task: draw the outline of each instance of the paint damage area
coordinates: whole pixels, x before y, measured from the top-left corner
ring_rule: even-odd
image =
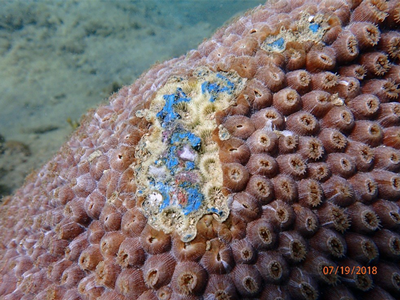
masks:
[[[294,42],[301,43],[312,42],[316,43],[320,43],[324,34],[329,27],[327,21],[327,17],[322,14],[312,15],[304,13],[299,20],[295,22],[292,29],[287,29],[282,27],[279,33],[275,35],[268,36],[261,46],[261,48],[269,52],[281,53],[287,49],[288,43]]]
[[[218,156],[218,147],[212,138],[212,133],[218,127],[215,118],[215,113],[235,104],[236,95],[242,90],[245,81],[235,73],[216,73],[204,68],[196,70],[189,78],[173,77],[158,91],[149,108],[137,112],[137,116],[143,117],[152,124],[150,132],[143,137],[139,143],[136,150],[137,162],[135,168],[136,178],[138,189],[137,195],[141,202],[141,206],[150,224],[157,230],[162,230],[167,233],[177,232],[180,236],[182,241],[187,242],[195,239],[197,222],[204,214],[211,214],[220,222],[225,221],[229,215],[228,201],[229,197],[222,192],[222,171]]]

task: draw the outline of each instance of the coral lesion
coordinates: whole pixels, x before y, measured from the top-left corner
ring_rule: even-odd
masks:
[[[281,53],[287,50],[290,52],[289,56],[291,56],[294,60],[301,56],[301,53],[294,44],[312,42],[317,44],[321,42],[324,34],[330,27],[326,19],[328,17],[323,14],[311,15],[305,12],[300,17],[290,28],[282,27],[278,34],[270,35],[266,38],[261,46],[261,48],[270,53]]]
[[[171,77],[168,81],[157,93],[151,103],[149,108],[135,113],[139,117],[144,118],[152,124],[149,134],[144,136],[139,142],[136,151],[137,162],[134,167],[136,175],[137,195],[143,211],[151,225],[158,230],[162,230],[167,233],[177,232],[183,241],[187,242],[195,239],[197,222],[205,214],[213,214],[218,221],[225,221],[229,214],[228,201],[229,197],[222,187],[223,180],[221,163],[218,158],[219,145],[215,139],[215,132],[224,130],[218,126],[215,114],[224,110],[234,104],[238,93],[243,88],[244,80],[234,72],[226,73],[215,73],[205,68],[196,70],[187,78]]]

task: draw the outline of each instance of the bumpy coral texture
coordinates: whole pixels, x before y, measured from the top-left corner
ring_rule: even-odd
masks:
[[[221,30],[186,56],[156,65],[134,83],[111,97],[110,103],[89,114],[83,124],[56,156],[39,171],[28,178],[24,186],[12,196],[4,199],[0,211],[0,299],[227,299],[399,299],[400,293],[400,110],[398,85],[400,81],[400,5],[398,1],[368,0],[288,0],[273,1],[252,11]],[[195,238],[185,243],[176,232],[168,233],[150,226],[140,204],[135,177],[135,166],[141,165],[136,154],[138,142],[152,132],[152,123],[136,112],[149,108],[157,92],[174,76],[188,81],[200,66],[216,74],[235,74],[243,79],[244,85],[228,108],[212,113],[218,127],[212,133],[212,138],[219,146],[218,156],[223,172],[223,192],[229,199],[229,217],[222,223],[208,213],[199,220]]]

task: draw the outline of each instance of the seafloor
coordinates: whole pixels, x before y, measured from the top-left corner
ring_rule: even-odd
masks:
[[[131,1],[92,0],[88,1],[68,0],[0,0],[0,197],[11,193],[22,184],[25,176],[45,163],[59,148],[76,126],[82,114],[89,109],[107,100],[108,96],[122,86],[132,83],[140,74],[156,62],[179,56],[196,47],[205,38],[210,37],[213,32],[238,13],[264,2],[260,0],[188,0],[178,1],[153,0]]]

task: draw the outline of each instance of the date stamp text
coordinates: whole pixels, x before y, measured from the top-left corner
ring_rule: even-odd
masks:
[[[340,275],[367,275],[365,274],[372,275],[376,275],[377,273],[377,267],[375,266],[352,266],[354,267],[346,266],[324,266],[322,270],[323,274],[326,275],[333,275],[331,274]]]

